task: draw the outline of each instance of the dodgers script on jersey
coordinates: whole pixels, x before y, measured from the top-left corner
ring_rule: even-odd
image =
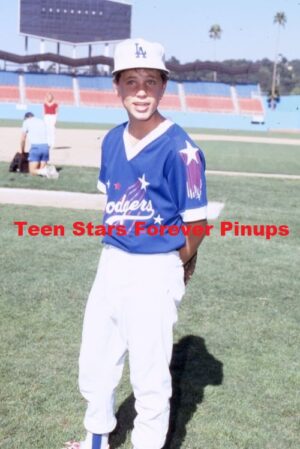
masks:
[[[180,230],[184,223],[205,219],[207,204],[204,155],[183,129],[169,120],[166,120],[133,147],[129,143],[127,127],[128,123],[124,123],[111,130],[105,137],[102,146],[101,165],[98,186],[100,190],[107,194],[107,202],[103,220],[104,225],[112,227],[122,226],[124,231],[121,236],[115,231],[104,237],[103,241],[126,251],[136,253],[163,253],[181,248],[185,243],[185,234],[181,231],[174,236],[167,232],[158,232],[166,226],[175,226]],[[156,232],[147,233],[155,227],[159,230]]]

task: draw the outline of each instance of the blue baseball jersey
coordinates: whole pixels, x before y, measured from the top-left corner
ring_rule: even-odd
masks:
[[[205,219],[207,210],[207,202],[205,172],[205,159],[203,153],[183,129],[169,120],[166,120],[135,145],[131,146],[127,122],[120,125],[108,132],[103,141],[98,189],[107,194],[107,201],[103,219],[103,223],[108,231],[103,239],[105,243],[113,245],[123,250],[134,253],[162,253],[180,249],[185,243],[186,238],[183,229],[184,223]]]

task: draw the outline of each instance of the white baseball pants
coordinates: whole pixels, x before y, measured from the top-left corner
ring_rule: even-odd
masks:
[[[177,319],[177,306],[184,293],[183,269],[181,260],[177,251],[163,254],[145,255],[128,253],[111,246],[105,246],[102,252],[95,280],[88,299],[84,319],[81,350],[79,361],[79,384],[81,393],[88,402],[84,423],[88,432],[103,434],[111,432],[117,423],[114,413],[114,392],[120,380],[127,350],[129,354],[130,378],[135,398],[135,406],[137,413],[132,434],[133,449],[160,449],[164,444],[169,422],[169,401],[172,393],[169,367],[173,342],[173,326]]]
[[[55,128],[57,116],[56,114],[45,114],[44,116],[44,120],[46,127],[47,138],[47,142],[50,148],[54,148],[53,147],[55,143]]]

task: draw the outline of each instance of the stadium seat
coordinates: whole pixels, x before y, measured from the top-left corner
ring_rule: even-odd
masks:
[[[80,89],[80,104],[83,105],[111,107],[121,107],[121,101],[118,97],[114,91],[97,90],[89,89]],[[160,103],[160,107],[163,109],[171,109],[180,110],[180,105],[179,96],[170,94],[165,94]]]
[[[252,84],[238,84],[236,85],[235,86],[236,92],[238,97],[247,98],[253,98],[253,95],[260,95],[260,89],[258,85]]]
[[[121,102],[114,91],[103,91],[88,89],[80,89],[80,104],[83,105],[109,107],[121,107]]]
[[[0,71],[0,101],[7,102],[19,102],[20,100],[19,83],[19,77],[18,73],[5,71]]]
[[[121,102],[114,91],[113,88],[112,78],[105,76],[79,76],[77,79],[78,81],[80,104],[86,106],[116,107],[121,107]]]
[[[259,115],[263,115],[264,114],[264,110],[263,105],[261,100],[257,98],[238,98],[238,100],[239,110],[241,114]]]
[[[20,100],[19,87],[10,85],[6,86],[4,85],[0,85],[0,101],[7,102],[19,102]]]
[[[111,91],[113,90],[113,86],[112,77],[106,76],[87,76],[79,75],[77,78],[78,83],[80,90],[94,90]]]
[[[214,97],[210,96],[190,95],[186,95],[186,105],[189,110],[197,111],[202,112],[227,113],[234,113],[234,105],[232,99],[228,97]]]
[[[185,94],[189,96],[192,95],[206,96],[213,97],[231,97],[231,93],[229,85],[223,83],[201,82],[196,82],[191,81],[183,83]]]
[[[183,86],[185,94],[185,99],[187,110],[200,112],[223,113],[235,113],[234,105],[231,94],[230,86],[224,83],[204,82],[194,82],[190,81],[183,83]]]
[[[29,86],[31,87],[26,87],[25,92],[25,96],[27,101],[34,103],[44,103],[45,97],[48,92],[49,92],[49,88],[41,87],[33,87]],[[74,99],[73,90],[69,89],[59,88],[51,88],[51,92],[54,96],[55,100],[59,103],[64,104],[74,104]]]
[[[51,87],[67,89],[72,89],[72,75],[57,74],[47,73],[40,74],[42,73],[24,73],[25,81],[25,85],[29,87],[43,87],[48,89],[48,90],[53,88]]]
[[[74,104],[74,96],[73,91],[72,76],[68,75],[51,74],[45,73],[44,74],[38,73],[27,73],[24,75],[25,93],[25,97],[27,101],[35,103],[44,103],[45,98],[46,94],[50,91],[54,96],[56,101],[61,104]]]
[[[33,103],[44,103],[46,94],[51,91],[59,104],[65,105],[111,107],[120,108],[121,102],[113,88],[113,80],[111,76],[104,76],[77,75],[75,79],[73,74],[35,73],[23,73],[21,78],[19,72],[0,71],[0,101],[18,103],[22,101]],[[249,115],[263,117],[265,113],[263,101],[261,97],[259,84],[240,84],[233,86],[220,82],[200,82],[186,81],[179,83],[171,79],[167,84],[165,93],[159,105],[161,109],[181,111],[182,107],[185,111]]]
[[[178,95],[176,95],[165,93],[161,101],[160,102],[159,106],[161,109],[165,109],[180,110],[180,101]]]
[[[80,105],[112,107],[121,107],[121,102],[114,91],[111,77],[103,76],[92,77],[88,76],[78,76],[78,81],[80,96]],[[165,94],[160,104],[161,109],[171,109],[180,110],[180,103],[178,95],[177,83],[173,81],[169,81]]]

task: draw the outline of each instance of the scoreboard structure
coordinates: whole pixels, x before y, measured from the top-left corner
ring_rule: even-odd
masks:
[[[21,35],[52,41],[74,45],[117,42],[131,37],[131,5],[128,1],[102,0],[19,0],[19,31]]]

